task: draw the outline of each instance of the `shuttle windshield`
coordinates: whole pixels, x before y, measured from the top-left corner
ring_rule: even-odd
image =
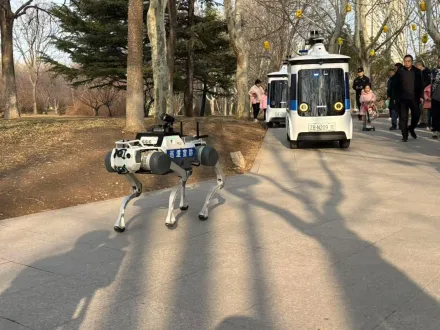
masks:
[[[299,111],[299,115],[304,116],[332,116],[343,115],[345,112],[345,108],[341,108],[335,111],[335,104],[340,102],[344,106],[345,93],[344,71],[340,68],[331,68],[327,69],[303,69],[298,72],[298,104],[306,103],[309,110],[304,112]]]
[[[287,80],[274,80],[270,82],[269,100],[271,109],[272,108],[286,108],[287,106],[287,96],[288,84]]]

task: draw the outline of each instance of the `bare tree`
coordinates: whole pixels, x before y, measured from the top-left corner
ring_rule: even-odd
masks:
[[[50,37],[56,33],[56,25],[48,14],[38,11],[33,10],[27,15],[19,17],[14,28],[14,43],[16,48],[19,52],[27,68],[28,73],[28,77],[32,85],[33,109],[34,114],[38,114],[37,97],[37,87],[42,70],[44,66],[41,57],[42,54],[46,54],[50,48]]]
[[[377,0],[373,3],[362,0],[357,0],[355,8],[355,31],[351,41],[355,47],[359,54],[361,63],[367,76],[371,74],[371,59],[377,51],[382,49],[387,50],[387,47],[391,47],[393,43],[404,30],[408,23],[411,15],[411,8],[405,8],[404,17],[399,17],[397,22],[393,23],[393,30],[385,34],[387,24],[391,24],[391,18],[397,16],[393,1],[384,2]]]
[[[177,27],[177,10],[180,5],[180,1],[176,3],[176,0],[168,0],[169,26],[168,51],[168,73],[169,77],[168,79],[169,91],[168,95],[167,106],[169,114],[174,115],[174,90],[173,86],[174,80],[174,72],[175,64],[174,66],[175,54],[176,33]]]
[[[88,84],[86,84],[74,90],[74,97],[84,104],[92,109],[94,116],[98,116],[100,109],[104,106],[106,106],[108,110],[109,116],[112,117],[112,112],[111,107],[119,100],[121,96],[121,92],[115,88],[110,86],[95,87]]]
[[[127,87],[126,110],[126,123],[125,130],[129,132],[137,132],[145,130],[144,121],[144,95],[143,72],[143,0],[129,0],[128,9],[128,46],[127,69]]]
[[[185,116],[189,117],[193,117],[194,97],[194,90],[193,86],[194,80],[194,26],[194,12],[195,0],[188,0],[188,19],[189,39],[186,45],[187,47],[186,73],[186,80],[184,98],[184,104]]]
[[[32,5],[33,0],[28,0],[21,5],[16,11],[12,11],[10,0],[0,0],[0,26],[1,42],[2,74],[3,86],[6,87],[2,90],[3,94],[2,98],[4,103],[5,118],[8,119],[19,118],[20,114],[17,99],[17,90],[15,80],[14,55],[13,48],[13,33],[14,21],[21,16],[26,14],[29,9],[44,10],[35,5]]]
[[[239,118],[243,118],[247,115],[249,107],[248,86],[248,67],[249,53],[248,46],[244,37],[243,24],[243,17],[244,13],[243,0],[235,0],[235,4],[233,5],[231,0],[224,0],[225,11],[231,44],[237,58],[236,82],[237,94],[237,111],[236,116]]]
[[[165,9],[167,5],[167,0],[150,0],[149,10],[147,16],[148,34],[152,50],[152,64],[154,84],[154,101],[156,114],[160,114],[167,111],[167,102],[169,95],[169,84],[168,82],[169,78],[167,61],[165,19]]]

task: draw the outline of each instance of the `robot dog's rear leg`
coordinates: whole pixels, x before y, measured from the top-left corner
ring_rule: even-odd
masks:
[[[166,227],[172,227],[175,225],[176,221],[175,217],[173,213],[175,200],[180,189],[182,189],[182,193],[181,198],[180,207],[184,206],[188,207],[185,200],[185,188],[188,177],[188,173],[182,168],[175,163],[171,163],[170,169],[177,175],[181,178],[178,186],[173,189],[169,198],[169,205],[168,212],[165,223]]]
[[[180,205],[180,210],[187,210],[189,207],[188,203],[186,201],[186,195],[185,197],[186,189],[186,183],[187,181],[180,180],[181,188],[181,194]]]
[[[125,212],[125,209],[127,205],[132,199],[137,197],[141,195],[142,191],[142,186],[141,182],[137,179],[135,175],[131,173],[127,173],[129,174],[124,175],[130,183],[132,187],[133,191],[131,195],[127,196],[123,201],[120,207],[120,210],[118,218],[114,226],[114,230],[117,232],[124,232],[125,230],[125,220],[124,216]]]
[[[208,194],[206,198],[205,202],[199,214],[199,219],[203,221],[208,219],[208,206],[211,199],[216,192],[224,187],[225,178],[223,173],[219,162],[217,162],[215,166],[215,169],[217,177],[217,182],[216,186],[212,188],[212,189]]]

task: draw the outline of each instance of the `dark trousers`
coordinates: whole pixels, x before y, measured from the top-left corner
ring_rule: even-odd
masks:
[[[257,104],[252,104],[253,112],[254,119],[257,119],[260,109],[260,103],[255,103]]]
[[[264,121],[266,121],[266,113],[267,109],[263,109],[264,113]]]
[[[439,101],[432,99],[431,107],[432,123],[432,131],[440,132],[440,101]]]
[[[399,101],[400,115],[400,128],[402,132],[402,136],[405,138],[408,138],[408,132],[413,130],[417,127],[420,117],[420,107],[418,103],[415,99],[404,99]],[[408,126],[409,110],[411,110],[411,124],[412,125]]]
[[[391,124],[393,128],[397,128],[397,121],[399,117],[399,105],[400,104],[396,103],[391,106],[390,104],[390,115],[392,120],[392,124]]]
[[[356,101],[357,109],[360,111],[361,104],[360,99],[361,94],[359,93],[358,95],[356,92]],[[363,118],[362,117],[359,113],[358,118],[359,119]]]

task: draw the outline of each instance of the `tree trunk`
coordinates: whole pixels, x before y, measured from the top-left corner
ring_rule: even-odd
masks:
[[[249,110],[250,102],[248,92],[248,59],[247,54],[239,53],[237,56],[237,69],[236,73],[237,95],[237,110],[236,117],[242,119],[249,117]]]
[[[0,23],[1,45],[2,70],[3,90],[4,109],[5,113],[5,119],[12,119],[19,118],[20,114],[17,101],[17,94],[15,76],[13,49],[13,31],[14,15],[11,10],[9,1],[0,1]]]
[[[246,43],[243,32],[243,24],[242,19],[243,15],[242,10],[242,4],[241,0],[235,0],[235,9],[232,8],[232,0],[224,0],[224,4],[228,29],[232,47],[237,58],[236,82],[237,94],[237,105],[236,118],[244,118],[249,117],[249,108],[248,81],[248,51],[246,47]]]
[[[146,106],[145,111],[145,117],[148,117],[149,115],[150,110],[152,105],[154,101],[154,99],[150,99],[150,100]]]
[[[35,81],[36,82],[32,82],[33,88],[32,88],[33,106],[33,111],[34,115],[36,115],[38,114],[37,97],[37,82]]]
[[[200,115],[202,118],[205,114],[206,103],[207,93],[207,88],[206,84],[204,84],[202,98],[200,114]]]
[[[193,117],[193,88],[194,66],[194,35],[193,31],[194,25],[194,6],[195,0],[189,0],[188,17],[188,27],[190,36],[189,40],[187,44],[187,52],[186,75],[186,83],[184,95],[184,100],[185,116],[189,117]]]
[[[144,131],[145,127],[144,122],[144,113],[143,109],[144,99],[143,70],[143,0],[129,0],[128,19],[128,46],[127,69],[126,116],[126,122],[125,131],[132,132],[139,132]]]
[[[175,104],[174,99],[174,91],[173,87],[174,79],[174,70],[175,64],[174,66],[175,49],[176,35],[177,15],[176,0],[168,0],[169,22],[169,33],[167,54],[168,56],[168,67],[169,71],[168,76],[169,76],[168,81],[169,89],[167,105],[168,109],[168,113],[174,117]]]
[[[154,86],[155,111],[157,115],[159,115],[166,112],[168,95],[169,94],[168,85],[169,76],[168,71],[166,48],[165,10],[168,1],[162,0],[151,0],[147,16],[148,34],[152,50],[152,63]]]
[[[337,3],[341,5],[340,6],[337,11],[337,15],[335,28],[330,40],[329,51],[329,53],[333,54],[337,53],[338,47],[337,40],[341,35],[343,26],[344,26],[346,19],[347,11],[346,13],[346,8],[348,4],[348,0],[343,0]]]
[[[112,117],[112,114],[111,109],[109,105],[107,105],[108,110],[109,114],[109,117]]]
[[[433,9],[432,0],[426,0],[426,7],[427,29],[430,36],[433,40],[436,45],[436,46],[440,46],[440,33],[435,27],[433,19]]]

